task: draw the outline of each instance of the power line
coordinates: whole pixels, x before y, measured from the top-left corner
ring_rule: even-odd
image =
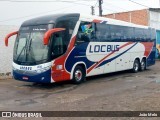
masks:
[[[95,8],[98,2],[98,0],[97,0],[96,4],[94,6]]]
[[[79,1],[61,1],[63,0],[59,1],[33,1],[23,0],[25,1],[17,0],[13,0],[15,1],[11,0],[11,2],[46,2],[44,3],[49,2],[62,2],[74,4],[82,5],[87,6],[92,6],[87,4],[81,3],[76,3]]]
[[[139,5],[142,6],[149,8],[150,8],[150,7],[137,2],[131,0],[127,0],[131,2]]]
[[[67,0],[34,0],[36,1],[30,0],[7,0],[5,1],[14,2],[75,2],[84,1],[82,2],[86,1],[84,2],[92,1],[96,1],[94,0],[86,0],[88,1],[84,0],[75,0],[71,1]],[[2,0],[4,1],[6,0]],[[0,2],[1,2],[1,1],[0,0]]]
[[[105,8],[107,10],[111,11],[115,13],[116,11],[116,13],[119,12],[112,9],[106,8],[108,7],[103,6],[103,8]]]
[[[12,21],[11,20],[13,21],[13,20],[22,19],[23,18],[29,17],[34,15],[37,15],[37,13],[36,14],[31,14],[32,15],[22,16],[22,17],[17,17],[17,18],[10,18],[11,19],[1,20],[0,22]],[[71,7],[75,7],[73,5],[68,7],[64,7],[65,8],[55,9],[56,10],[46,11],[46,12],[38,13],[39,14],[49,13],[49,12],[57,11],[58,10],[66,9]],[[90,6],[91,7],[91,5],[88,5],[88,4],[83,4],[83,3],[76,3],[76,1],[75,2],[72,2],[72,3],[68,1],[68,3],[71,3],[71,4],[84,5],[84,6]],[[13,0],[6,0],[11,2],[13,2]],[[58,1],[58,2],[66,2],[66,1]],[[56,2],[56,1],[53,1],[53,2]],[[24,2],[23,0],[22,2]],[[92,0],[89,0],[92,1]],[[78,0],[77,1],[78,2]],[[15,0],[14,1],[15,1]],[[17,1],[17,0],[16,0]],[[82,0],[83,1],[83,0]],[[94,0],[95,1],[95,0]],[[46,1],[45,1],[46,2]]]
[[[44,12],[38,13],[33,14],[25,16],[14,18],[10,18],[5,20],[1,20],[0,22],[12,21],[10,20],[14,21],[13,20],[21,19],[35,15],[35,16],[38,15],[46,13],[53,12],[59,10],[66,9],[72,7],[76,7],[74,6],[70,6],[66,7],[57,9]]]

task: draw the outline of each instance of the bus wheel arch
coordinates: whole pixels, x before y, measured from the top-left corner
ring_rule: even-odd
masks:
[[[140,63],[140,71],[142,71],[146,70],[147,64],[147,58],[145,57],[143,57]]]
[[[80,64],[78,65],[74,68],[72,82],[75,84],[79,84],[84,81],[86,76],[86,72],[84,68],[85,68],[83,64]]]
[[[72,81],[75,81],[75,70],[78,68],[83,71],[83,77],[84,75],[83,79],[85,80],[86,74],[86,67],[85,63],[81,62],[76,63],[74,66],[73,66],[70,74],[70,78]],[[83,81],[82,79],[81,83]],[[74,82],[74,83],[75,83],[76,82]]]
[[[132,70],[135,74],[136,73],[139,71],[140,67],[140,58],[135,58],[134,63],[133,61],[133,66]]]

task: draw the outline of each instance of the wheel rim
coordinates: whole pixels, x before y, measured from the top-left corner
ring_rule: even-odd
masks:
[[[138,71],[139,66],[138,63],[135,63],[134,66],[134,70],[137,71]]]
[[[76,81],[80,81],[82,78],[82,71],[81,70],[77,70],[75,73],[75,77]]]

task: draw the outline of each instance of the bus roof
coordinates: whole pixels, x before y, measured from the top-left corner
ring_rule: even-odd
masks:
[[[65,19],[69,17],[75,17],[79,18],[80,14],[76,13],[72,13],[74,14],[58,14],[48,15],[44,16],[31,19],[23,22],[22,26],[36,25],[45,24],[50,24],[54,23],[59,20]]]
[[[119,20],[109,18],[96,16],[85,15],[81,15],[80,18],[80,20],[89,21],[97,20],[106,21],[107,24],[119,25],[124,26],[134,27],[143,28],[147,28],[145,29],[149,28],[149,26],[145,26],[132,23]]]
[[[142,28],[146,28],[146,29],[150,27],[147,26],[139,25],[128,22],[123,21],[109,18],[94,16],[88,15],[84,15],[77,13],[68,13],[64,14],[56,14],[44,16],[31,19],[24,22],[23,22],[22,26],[36,25],[45,24],[51,24],[57,22],[55,21],[66,19],[70,17],[76,17],[80,19],[78,20],[92,22],[93,20],[97,20],[104,21],[108,24],[119,25],[124,26],[135,27]]]

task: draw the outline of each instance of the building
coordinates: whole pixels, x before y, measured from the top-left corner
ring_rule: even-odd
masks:
[[[110,14],[104,15],[104,17],[120,20],[133,23],[136,24],[147,26],[151,27],[156,29],[157,45],[157,53],[156,55],[160,57],[160,8],[149,8],[147,9],[138,10],[123,12]]]

